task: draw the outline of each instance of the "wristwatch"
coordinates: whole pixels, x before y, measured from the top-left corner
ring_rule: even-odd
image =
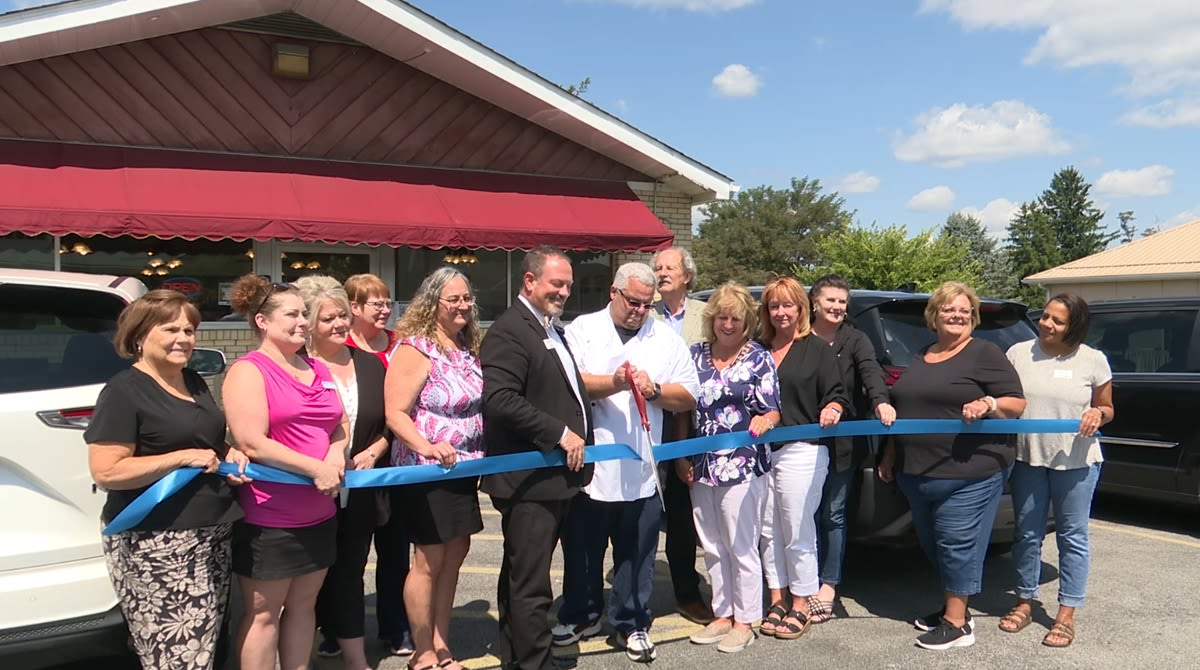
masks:
[[[657,400],[661,395],[661,385],[656,382],[653,385],[653,395],[647,396],[646,400],[652,401]]]

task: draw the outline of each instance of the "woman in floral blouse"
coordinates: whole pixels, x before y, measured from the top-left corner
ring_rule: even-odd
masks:
[[[694,519],[713,593],[712,606],[716,619],[689,639],[696,644],[718,643],[718,651],[739,652],[755,640],[751,625],[762,617],[762,564],[758,549],[767,474],[771,466],[766,443],[712,451],[676,461],[679,477],[691,487]],[[757,324],[754,300],[745,287],[731,282],[715,290],[704,311],[704,341],[691,347],[701,386],[697,406],[697,434],[703,436],[749,431],[755,437],[774,427],[780,418],[776,369],[769,351],[751,338]]]

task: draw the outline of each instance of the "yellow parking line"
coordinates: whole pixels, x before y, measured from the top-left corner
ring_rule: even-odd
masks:
[[[1195,548],[1200,548],[1200,541],[1191,540],[1154,532],[1132,529],[1115,524],[1094,520],[1090,520],[1091,527],[1122,534]]]
[[[701,626],[688,622],[677,615],[656,619],[650,636],[655,645],[687,639],[694,631],[701,630]],[[617,649],[609,644],[606,636],[600,636],[577,645],[577,653],[573,647],[554,648],[555,656],[586,656],[604,653],[618,653]],[[462,666],[471,670],[480,670],[500,666],[500,661],[494,654],[468,659],[459,659]],[[660,626],[664,622],[673,618],[684,625],[666,627]]]

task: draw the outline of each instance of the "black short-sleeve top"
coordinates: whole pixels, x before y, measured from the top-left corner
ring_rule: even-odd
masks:
[[[937,363],[928,363],[923,359],[928,347],[919,354],[891,388],[891,399],[899,419],[962,419],[962,405],[985,396],[1023,398],[1022,386],[1016,371],[999,347],[989,341],[973,338],[953,357]],[[896,471],[906,474],[946,479],[975,479],[984,478],[1012,465],[1015,455],[1015,436],[972,434],[925,435],[896,436]]]
[[[115,442],[134,445],[134,456],[156,455],[189,448],[210,448],[223,460],[227,452],[225,441],[226,424],[223,412],[218,408],[204,380],[192,370],[183,369],[184,383],[193,400],[189,401],[169,393],[151,377],[134,366],[113,376],[101,392],[84,438],[87,443]],[[223,477],[202,474],[177,493],[157,505],[143,521],[131,530],[175,530],[195,528],[235,521],[243,516],[232,488]],[[109,491],[102,513],[102,521],[107,524],[144,491],[144,488]]]

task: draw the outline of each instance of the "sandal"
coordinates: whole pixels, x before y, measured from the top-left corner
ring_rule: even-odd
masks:
[[[1058,648],[1070,647],[1075,637],[1075,632],[1073,622],[1063,621],[1056,621],[1042,640],[1042,644],[1049,647]]]
[[[824,601],[819,599],[816,595],[806,597],[806,602],[809,612],[809,617],[815,625],[826,622],[834,618],[833,609],[833,601]]]
[[[775,630],[775,635],[776,639],[787,640],[793,640],[802,636],[812,626],[812,619],[805,613],[797,610],[793,610],[787,613],[786,617],[800,622],[799,626],[789,622],[785,618]]]
[[[1014,607],[999,620],[998,627],[1003,631],[1009,633],[1018,633],[1029,625],[1032,621],[1032,608],[1019,606]]]
[[[766,636],[774,636],[779,628],[784,624],[783,620],[788,613],[782,601],[772,605],[767,611],[767,616],[760,622],[759,633]],[[767,624],[771,628],[764,628]]]

